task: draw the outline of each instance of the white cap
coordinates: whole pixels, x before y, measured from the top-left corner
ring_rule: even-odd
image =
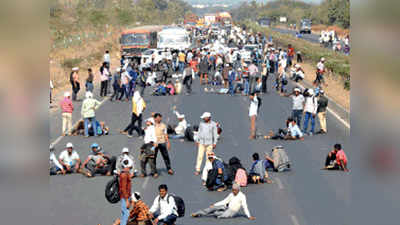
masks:
[[[146,119],[146,122],[151,122],[153,125],[155,122],[153,117],[149,117],[151,118]]]
[[[65,92],[64,95],[64,97],[70,97],[70,95],[71,97],[70,92]]]
[[[138,192],[135,192],[131,195],[131,199],[135,202],[136,202],[139,200],[135,197],[135,193],[137,196],[141,196],[142,195]]]
[[[295,93],[296,91],[300,92],[302,91],[298,88],[294,88]]]
[[[202,119],[211,117],[211,113],[209,112],[204,112],[200,118]]]
[[[224,65],[227,67],[230,65],[228,64]]]
[[[79,69],[79,67],[75,67],[71,69],[73,70],[71,71],[78,71]]]
[[[321,61],[325,61],[325,58],[323,57],[322,56]]]
[[[301,68],[301,65],[300,64],[296,64],[295,67],[296,68]]]
[[[92,98],[93,96],[93,94],[92,93],[88,91],[88,93],[87,91],[85,95],[86,97],[87,98]]]
[[[321,89],[320,91],[319,89],[319,93],[323,94],[324,92],[325,91]]]
[[[129,153],[129,149],[126,147],[125,146],[122,150],[122,153]]]
[[[119,68],[118,66],[116,69],[116,72],[120,72],[121,70],[120,66]]]
[[[73,148],[74,147],[72,143],[70,142],[66,144],[66,148]]]
[[[184,114],[180,114],[176,117],[179,119],[181,119],[185,118],[185,115]]]
[[[310,95],[314,95],[314,91],[311,89],[309,89],[308,92]]]
[[[232,189],[236,190],[240,190],[240,185],[236,183],[235,183],[232,185]]]

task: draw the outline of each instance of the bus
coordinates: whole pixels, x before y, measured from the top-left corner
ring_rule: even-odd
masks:
[[[148,49],[155,48],[157,47],[157,35],[163,28],[163,26],[143,26],[134,28],[123,30],[120,37],[121,55],[127,58],[133,58],[140,59],[142,53]]]

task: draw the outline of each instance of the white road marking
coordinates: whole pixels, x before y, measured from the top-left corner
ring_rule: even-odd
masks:
[[[292,214],[290,214],[290,217],[294,225],[300,225],[296,216]]]
[[[145,189],[147,185],[150,178],[148,177],[146,177],[143,183],[142,188]]]
[[[277,183],[280,190],[284,189],[284,187],[280,179],[279,178],[275,178],[276,182]]]
[[[328,107],[327,110],[335,117],[344,125],[349,129],[350,129],[350,124],[348,123],[344,120],[336,113]],[[300,84],[296,84],[299,86],[303,89],[304,89],[306,88],[302,85]],[[338,106],[341,108],[342,108],[339,104]],[[333,101],[332,99],[331,101]]]
[[[60,135],[62,136],[57,137],[56,140],[55,140],[50,144],[53,146],[54,146],[64,138],[64,136]],[[105,98],[101,101],[99,105],[96,109],[97,110],[108,100],[109,100],[110,97],[107,97]],[[74,123],[72,127],[76,127],[78,122],[79,122],[79,120],[83,119],[82,117]]]

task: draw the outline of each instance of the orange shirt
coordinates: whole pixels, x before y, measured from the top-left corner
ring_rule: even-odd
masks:
[[[341,162],[339,161],[343,161],[346,166],[347,164],[347,157],[343,150],[339,150],[336,154],[336,161],[338,165],[341,165]]]

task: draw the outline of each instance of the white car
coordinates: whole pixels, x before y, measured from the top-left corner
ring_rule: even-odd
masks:
[[[154,63],[156,64],[163,60],[163,59],[172,60],[172,56],[170,51],[165,50],[161,49],[148,49],[142,53],[141,62],[143,65],[146,58],[146,63],[151,62],[154,57]]]
[[[245,60],[250,60],[251,58],[251,53],[256,50],[258,49],[258,45],[245,45],[241,51],[240,50],[241,58]]]

